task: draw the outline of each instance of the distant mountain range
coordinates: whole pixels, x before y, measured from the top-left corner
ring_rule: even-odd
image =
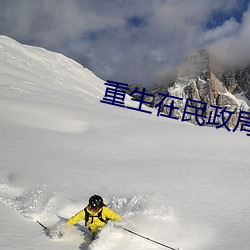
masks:
[[[203,49],[189,57],[178,67],[175,80],[169,85],[155,85],[146,92],[154,95],[154,97],[145,97],[145,100],[151,103],[149,106],[154,107],[162,100],[163,96],[159,96],[158,93],[164,94],[169,93],[170,96],[166,98],[162,104],[161,111],[166,115],[180,119],[189,120],[189,118],[192,123],[200,125],[194,114],[196,111],[200,119],[205,121],[204,125],[210,126],[214,126],[211,121],[215,122],[217,126],[230,115],[230,119],[227,124],[230,127],[235,127],[238,119],[239,112],[242,111],[250,112],[249,103],[250,105],[250,66],[232,70],[219,71],[212,63],[208,50]],[[139,92],[144,86],[134,85],[130,85],[130,91],[127,92],[130,93],[137,87]],[[224,116],[219,116],[220,113],[218,112],[225,108]],[[220,109],[216,111],[216,107],[220,107]],[[192,102],[191,100],[195,100],[197,102]],[[187,103],[187,99],[191,99]],[[206,110],[204,107],[206,102]]]

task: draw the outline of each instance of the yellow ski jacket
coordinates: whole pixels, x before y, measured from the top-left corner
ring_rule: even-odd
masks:
[[[85,208],[89,214],[89,216],[88,221],[85,221],[86,224],[92,233],[94,233],[96,232],[106,224],[105,221],[111,220],[120,222],[121,221],[121,217],[112,210],[109,208],[105,206],[103,206],[99,211],[95,212],[91,211],[88,207]],[[81,220],[85,220],[85,210],[83,209],[73,216],[67,221],[67,224],[69,224],[73,225],[80,221]],[[98,214],[99,216],[101,211],[101,216],[102,220],[101,221],[98,217]]]

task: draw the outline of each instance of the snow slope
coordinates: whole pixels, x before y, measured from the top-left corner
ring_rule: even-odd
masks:
[[[79,249],[102,250],[106,249],[137,250],[163,249],[157,245],[109,225],[102,232],[99,239],[91,244],[85,233],[84,223],[68,229],[63,239],[51,239],[45,235],[37,220],[52,228],[61,223],[58,215],[67,218],[86,206],[89,196],[96,193],[102,195],[107,205],[113,209],[123,217],[123,226],[138,233],[173,247],[180,247],[186,250],[210,250],[214,249],[227,250],[248,250],[250,246],[250,215],[250,200],[249,137],[243,132],[230,133],[223,129],[199,127],[162,117],[157,117],[156,112],[148,114],[101,103],[106,87],[103,81],[77,63],[61,55],[39,48],[22,45],[7,37],[0,36],[0,198],[1,224],[0,249]],[[136,106],[138,104],[126,96],[126,106]]]

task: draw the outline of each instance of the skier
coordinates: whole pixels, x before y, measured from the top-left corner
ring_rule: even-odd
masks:
[[[75,224],[81,220],[85,220],[85,224],[89,229],[92,233],[92,238],[94,239],[97,235],[101,228],[104,227],[106,223],[110,220],[119,222],[121,221],[121,217],[109,208],[105,206],[105,205],[101,196],[98,195],[94,195],[89,198],[89,203],[86,207],[70,218],[67,222],[67,224],[71,225]]]

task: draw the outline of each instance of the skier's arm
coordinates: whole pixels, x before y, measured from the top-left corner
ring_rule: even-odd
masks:
[[[82,210],[80,211],[69,219],[67,222],[67,224],[73,225],[80,221],[80,220],[84,220],[85,216],[85,212],[86,211]]]
[[[120,222],[122,220],[120,216],[120,215],[117,214],[112,210],[106,207],[105,208],[105,216],[106,218],[111,220],[114,221]]]

